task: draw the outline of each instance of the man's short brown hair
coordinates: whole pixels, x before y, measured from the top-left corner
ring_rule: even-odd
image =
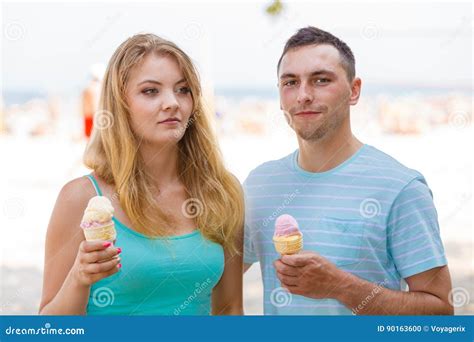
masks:
[[[355,76],[355,58],[351,50],[347,44],[335,36],[330,33],[317,28],[315,27],[310,26],[299,29],[286,43],[278,64],[277,70],[279,70],[282,58],[289,50],[304,46],[326,44],[334,46],[339,52],[341,59],[341,63],[346,72],[349,81],[353,80]]]

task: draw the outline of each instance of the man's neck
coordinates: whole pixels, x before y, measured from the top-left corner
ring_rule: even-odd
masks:
[[[363,145],[357,138],[353,136],[350,129],[342,133],[340,133],[314,141],[307,141],[298,137],[299,150],[299,154],[297,162],[300,167],[306,171],[316,173],[329,171],[341,164],[348,159],[360,149]]]

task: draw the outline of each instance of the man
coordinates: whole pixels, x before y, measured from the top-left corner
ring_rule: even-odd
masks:
[[[437,216],[430,190],[421,174],[404,166],[386,154],[359,141],[351,132],[350,117],[350,106],[357,104],[361,89],[361,80],[355,75],[355,59],[349,47],[332,34],[313,27],[307,27],[300,30],[288,40],[278,63],[278,77],[281,108],[297,137],[299,149],[284,158],[262,164],[250,173],[244,184],[246,196],[246,217],[244,261],[246,270],[255,262],[260,262],[264,287],[264,314],[306,315],[372,314],[385,315],[453,314],[453,308],[448,298],[451,288],[451,282],[443,247],[440,237]],[[297,254],[280,256],[275,250],[272,241],[275,219],[282,214],[289,214],[296,218],[304,238],[304,251]]]

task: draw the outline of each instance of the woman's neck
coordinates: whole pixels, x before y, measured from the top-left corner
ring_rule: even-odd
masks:
[[[162,146],[159,146],[151,144],[143,144],[140,147],[140,153],[145,166],[145,172],[151,177],[154,186],[161,190],[177,182],[179,177],[178,172],[178,163],[179,149],[177,144],[170,144]]]

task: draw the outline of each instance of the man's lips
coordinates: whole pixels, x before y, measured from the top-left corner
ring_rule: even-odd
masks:
[[[296,116],[303,115],[315,115],[322,114],[322,112],[310,111],[303,111],[302,112],[298,112],[294,115]]]

